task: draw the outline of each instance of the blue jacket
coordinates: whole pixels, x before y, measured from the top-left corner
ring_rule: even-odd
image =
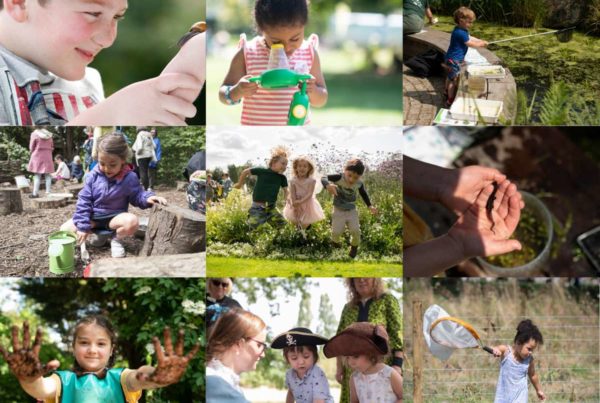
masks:
[[[91,232],[91,221],[93,216],[128,212],[129,203],[142,209],[149,208],[151,205],[147,203],[147,199],[155,193],[144,191],[139,182],[139,178],[132,170],[130,165],[125,166],[119,174],[113,178],[109,178],[101,172],[98,164],[86,177],[84,187],[79,193],[75,213],[73,217],[73,221],[78,230],[82,232]]]
[[[83,168],[82,164],[76,164],[72,162],[70,163],[71,175],[71,176],[79,181],[83,178],[84,175]]]
[[[153,140],[155,147],[156,162],[151,161],[149,164],[149,167],[154,168],[156,168],[158,163],[161,159],[162,155],[162,151],[160,139],[158,137],[154,137]]]

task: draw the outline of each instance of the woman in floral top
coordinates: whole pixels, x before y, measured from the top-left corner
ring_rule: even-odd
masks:
[[[338,334],[354,322],[366,322],[383,325],[388,330],[390,349],[392,353],[388,364],[400,373],[403,359],[402,324],[402,316],[398,299],[386,291],[384,281],[380,278],[346,278],[346,283],[349,293],[349,301],[343,309],[337,331]],[[350,369],[343,366],[341,358],[338,357],[337,362],[336,379],[342,386],[340,403],[349,403],[349,381],[351,373]]]

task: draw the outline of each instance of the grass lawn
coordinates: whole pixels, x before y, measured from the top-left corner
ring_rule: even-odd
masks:
[[[403,272],[401,264],[383,263],[349,262],[315,261],[269,260],[264,259],[219,257],[208,255],[207,260],[207,277],[295,277],[299,276],[320,277],[402,277]]]
[[[402,78],[400,73],[381,76],[373,72],[364,72],[359,70],[360,60],[344,51],[320,48],[319,53],[329,94],[328,102],[324,108],[312,108],[312,125],[393,126],[400,126],[402,122]],[[241,105],[229,106],[222,104],[218,99],[218,90],[229,68],[230,57],[212,55],[207,58],[207,108],[209,112],[207,118],[207,125],[239,125],[241,110]]]

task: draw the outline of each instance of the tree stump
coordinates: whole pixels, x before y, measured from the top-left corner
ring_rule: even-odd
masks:
[[[205,266],[205,253],[194,253],[190,254],[168,255],[161,256],[121,258],[106,258],[95,261],[90,265],[90,269],[86,277],[102,277],[107,278],[120,277],[124,278],[141,277],[153,278],[162,277],[182,277],[191,278],[204,277],[206,273]]]
[[[21,196],[21,191],[17,188],[0,188],[0,215],[5,215],[13,213],[19,213],[23,211],[22,201]]]
[[[78,184],[70,184],[66,186],[65,187],[65,191],[70,192],[75,197],[77,197],[79,192],[83,189],[84,185],[85,184],[81,184],[77,183]]]
[[[48,197],[31,199],[34,209],[50,209],[63,207],[67,205],[68,199],[65,197],[54,197],[50,196],[52,197]]]
[[[169,206],[155,205],[152,210],[147,229],[144,244],[139,256],[163,255],[201,252],[205,250],[205,234],[206,220],[205,216],[198,212],[174,206]]]

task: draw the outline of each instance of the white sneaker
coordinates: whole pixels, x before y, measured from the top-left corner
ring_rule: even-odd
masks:
[[[149,192],[153,192],[154,190],[150,187],[146,190]]]
[[[95,233],[93,233],[88,237],[88,241],[90,245],[90,246],[97,247],[102,247],[106,245],[109,239],[109,236],[105,235],[99,235]]]
[[[124,258],[126,254],[126,252],[124,246],[122,242],[116,238],[111,239],[111,254],[113,258]]]

